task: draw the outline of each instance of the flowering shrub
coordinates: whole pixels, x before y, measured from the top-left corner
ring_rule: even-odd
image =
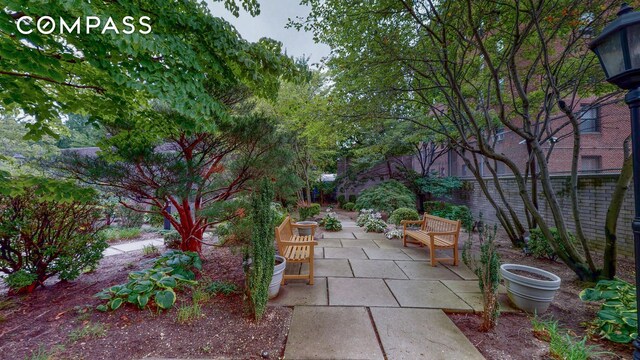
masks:
[[[365,222],[364,227],[366,232],[371,232],[382,233],[387,228],[387,224],[381,219],[379,218],[371,217]]]
[[[387,230],[385,230],[385,237],[388,239],[398,238],[402,238],[403,234],[403,230],[401,229],[391,229],[387,228]]]
[[[341,222],[337,219],[336,214],[334,213],[329,212],[324,218],[322,221],[325,230],[330,231],[338,231],[342,230],[342,226]]]

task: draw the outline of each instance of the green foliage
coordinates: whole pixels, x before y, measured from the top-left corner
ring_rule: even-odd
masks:
[[[323,219],[323,225],[326,231],[338,231],[342,230],[342,225],[340,221],[336,217],[335,213],[328,213]]]
[[[371,232],[380,233],[384,232],[387,227],[387,224],[381,219],[373,217],[369,217],[367,221],[364,224],[364,228],[366,232]]]
[[[273,185],[269,179],[263,178],[259,183],[259,189],[252,194],[251,216],[253,228],[251,236],[251,254],[252,264],[247,277],[247,283],[251,306],[256,320],[260,320],[266,309],[268,298],[268,288],[273,274],[275,257],[273,222],[273,213],[271,209],[271,205],[274,195]]]
[[[132,228],[109,227],[101,230],[100,232],[107,242],[110,242],[118,240],[125,240],[134,239],[140,237],[142,230],[140,227]]]
[[[10,289],[20,289],[25,288],[30,285],[37,281],[38,278],[36,274],[30,273],[24,270],[19,270],[12,273],[5,277],[4,280]]]
[[[581,301],[604,301],[594,321],[594,325],[597,329],[600,336],[609,340],[620,343],[628,343],[634,340],[637,336],[637,318],[636,287],[626,282],[617,280],[602,280],[598,282],[594,288],[585,289],[579,294]]]
[[[473,226],[473,217],[469,208],[464,205],[455,205],[448,203],[436,201],[431,202],[425,202],[425,210],[428,214],[452,220],[460,220],[463,228],[470,232]]]
[[[344,209],[344,206],[346,202],[346,198],[345,195],[342,194],[337,197],[338,206]]]
[[[75,329],[70,332],[68,336],[70,341],[75,342],[82,340],[100,338],[106,336],[107,332],[107,329],[105,325],[101,323],[89,323],[79,328]]]
[[[385,211],[389,213],[393,212],[394,210],[402,207],[409,208],[415,207],[416,200],[414,194],[405,186],[401,183],[395,180],[390,180],[373,187],[363,190],[360,194],[356,202],[356,209],[373,209],[379,211]]]
[[[554,260],[557,258],[557,254],[550,244],[550,243],[543,233],[539,228],[535,228],[530,230],[530,235],[529,240],[527,243],[527,248],[532,255],[536,258],[546,258],[550,260]],[[549,228],[554,237],[555,241],[559,238],[559,234],[556,228]]]
[[[342,207],[344,210],[349,211],[354,211],[356,207],[355,203],[351,202],[346,202]]]
[[[604,354],[597,346],[593,346],[587,345],[587,336],[579,339],[569,334],[569,332],[560,328],[557,321],[552,319],[542,319],[536,316],[531,319],[534,335],[540,339],[549,342],[549,350],[551,357],[566,360],[584,360],[595,359]]]
[[[494,225],[493,229],[485,228],[480,235],[480,257],[478,258],[473,256],[471,249],[472,244],[470,238],[464,245],[462,256],[463,262],[475,273],[478,278],[479,287],[483,295],[483,319],[482,330],[487,331],[496,326],[499,314],[498,291],[500,280],[500,258],[496,248],[495,239],[498,225]]]
[[[24,177],[16,177],[6,181],[0,181],[0,270],[8,275],[20,272],[20,274],[9,278],[15,284],[23,284],[28,279],[36,279],[26,290],[30,291],[53,275],[58,275],[61,280],[72,280],[78,277],[80,273],[97,265],[108,245],[99,232],[98,222],[100,218],[95,191],[79,187],[72,183],[42,178]],[[12,288],[14,292],[21,288]]]
[[[142,252],[143,250],[143,255],[147,257],[156,256],[160,254],[159,250],[155,245],[151,244],[143,246]]]
[[[116,215],[120,221],[119,225],[124,228],[140,228],[144,224],[145,216],[143,212],[140,212],[144,209],[141,206],[137,205],[128,204],[126,207],[121,205],[117,208]]]
[[[390,224],[391,223],[399,226],[402,220],[420,220],[420,215],[415,209],[411,208],[398,208],[392,213],[388,220]]]
[[[356,195],[352,194],[353,195],[349,195],[349,197],[348,202],[353,203],[355,204],[357,199]]]
[[[381,215],[378,213],[374,213],[374,210],[368,209],[362,209],[359,214],[356,220],[356,225],[362,227],[364,226],[367,221],[371,218],[380,219]]]
[[[264,38],[255,43],[246,42],[224,18],[213,16],[206,4],[196,1],[184,1],[172,4],[150,0],[137,1],[125,0],[110,4],[88,2],[78,6],[57,2],[9,0],[3,2],[3,16],[0,22],[0,32],[13,35],[0,38],[3,55],[0,59],[0,68],[11,70],[0,79],[0,87],[5,90],[0,96],[1,106],[19,109],[34,120],[27,126],[29,138],[37,138],[45,134],[56,135],[66,114],[89,115],[89,120],[110,123],[132,119],[143,120],[153,105],[149,98],[172,108],[180,115],[203,123],[210,119],[228,119],[228,109],[220,93],[221,87],[244,86],[260,97],[276,97],[280,76],[291,79],[300,72],[292,59],[282,55],[282,45],[276,41]],[[129,35],[112,33],[100,34],[98,29],[85,36],[57,31],[47,35],[37,31],[26,34],[17,31],[14,17],[24,12],[35,19],[46,15],[58,19],[85,19],[88,15],[101,17],[103,27],[107,18],[120,19],[130,15],[135,19],[151,15],[152,30],[149,34],[136,33]],[[258,13],[257,0],[239,1],[252,13]],[[238,1],[226,0],[225,3],[237,13]],[[145,126],[153,128],[155,124],[151,123]]]
[[[417,182],[422,192],[431,194],[431,196],[437,198],[444,197],[450,195],[453,190],[461,189],[462,185],[462,182],[459,178],[450,176],[446,177],[437,176],[437,174],[431,174],[428,176],[419,178]]]
[[[202,269],[201,260],[197,253],[176,251],[170,250],[156,260],[153,267],[138,271],[131,272],[127,283],[109,287],[96,294],[99,299],[106,300],[106,304],[99,305],[96,309],[103,311],[116,310],[125,303],[134,304],[141,309],[154,306],[160,309],[167,309],[172,307],[176,300],[176,290],[183,284],[196,285],[194,269]]]
[[[237,292],[237,287],[234,283],[227,281],[214,281],[207,286],[206,290],[214,295],[222,294],[226,296],[230,295]]]
[[[164,234],[163,238],[165,247],[169,249],[179,249],[182,240],[182,236],[177,231],[173,230],[170,231]]]
[[[313,217],[319,215],[321,211],[321,207],[320,204],[314,203],[303,202],[299,202],[298,205],[298,210],[300,218],[300,221],[303,221]]]

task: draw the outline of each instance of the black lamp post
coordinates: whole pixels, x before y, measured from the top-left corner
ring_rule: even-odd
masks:
[[[604,28],[602,32],[590,45],[591,50],[595,52],[598,57],[607,77],[607,81],[625,90],[631,90],[625,95],[625,100],[631,111],[631,129],[633,165],[633,173],[635,204],[635,217],[632,224],[634,236],[636,285],[636,297],[640,300],[640,185],[640,12],[635,12],[628,4],[623,4],[617,14],[618,18]],[[640,360],[640,335],[634,342],[634,353],[632,357],[636,360]],[[638,306],[638,314],[640,319],[640,306]]]

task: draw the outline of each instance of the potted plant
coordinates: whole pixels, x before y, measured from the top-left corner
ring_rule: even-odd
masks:
[[[312,234],[312,228],[317,226],[319,224],[315,221],[306,220],[320,213],[320,208],[319,204],[315,204],[304,201],[298,201],[298,209],[300,220],[295,225],[306,225],[298,228],[298,234],[301,236],[308,236]]]
[[[516,307],[526,312],[540,314],[546,311],[560,286],[561,280],[558,276],[550,272],[530,266],[515,264],[503,264],[500,268],[501,275],[505,282],[509,298]]]
[[[279,255],[275,255],[275,264],[273,273],[269,287],[268,292],[268,298],[271,299],[275,298],[278,294],[286,266],[286,259]]]

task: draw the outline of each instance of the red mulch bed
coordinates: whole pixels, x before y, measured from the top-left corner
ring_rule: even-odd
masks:
[[[487,359],[549,359],[548,343],[539,340],[533,336],[530,316],[522,314],[504,314],[500,315],[496,329],[488,333],[480,332],[481,316],[471,314],[450,314],[449,316]],[[584,303],[577,297],[581,290],[592,285],[578,280],[577,276],[563,263],[556,261],[537,259],[525,255],[518,249],[513,249],[506,235],[498,233],[499,250],[502,263],[515,263],[537,267],[551,272],[562,278],[562,284],[549,309],[543,316],[557,320],[562,328],[577,336],[582,337],[589,334],[588,329],[588,323],[594,319],[600,305]],[[601,355],[601,359],[631,359],[633,348],[631,344],[617,344],[609,341],[596,338],[592,336],[588,342],[611,354]],[[618,258],[618,277],[634,283],[634,266],[633,259]],[[594,260],[599,264],[602,260],[598,254],[594,254]],[[466,234],[460,237],[466,240]]]
[[[143,268],[144,257],[139,253],[104,258],[96,272],[83,275],[73,282],[59,282],[37,290],[31,296],[5,298],[15,303],[11,308],[0,310],[0,359],[23,359],[39,351],[55,352],[55,358],[70,359],[138,359],[146,357],[179,358],[193,358],[224,357],[236,359],[268,358],[275,359],[282,356],[293,309],[285,307],[269,307],[263,319],[258,323],[246,314],[241,294],[226,296],[220,295],[213,297],[202,305],[203,317],[187,324],[178,324],[177,319],[177,309],[183,304],[191,305],[189,289],[178,293],[178,302],[171,310],[160,312],[142,310],[129,306],[113,312],[102,313],[93,309],[102,302],[92,296],[105,287],[125,282],[129,272]],[[233,254],[227,248],[205,249],[203,275],[214,280],[224,280],[234,282],[241,290],[244,279],[240,255]],[[101,324],[106,330],[106,335],[98,338],[83,338],[74,342],[68,337],[72,331],[83,328],[87,324]],[[0,289],[5,294],[7,289]]]

